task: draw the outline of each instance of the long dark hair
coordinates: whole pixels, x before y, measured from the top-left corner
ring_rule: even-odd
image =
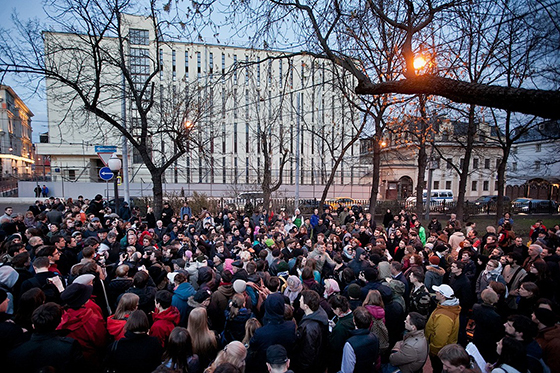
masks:
[[[495,366],[499,367],[504,364],[510,365],[514,368],[523,373],[527,372],[527,365],[526,350],[523,344],[519,341],[511,337],[506,336],[502,340],[502,350],[497,362]]]
[[[163,360],[164,364],[171,363],[170,368],[185,372],[187,372],[188,358],[192,356],[192,343],[190,335],[185,327],[175,327],[170,334],[169,337],[166,349],[163,355]]]

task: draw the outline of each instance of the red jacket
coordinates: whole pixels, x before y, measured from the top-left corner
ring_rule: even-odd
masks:
[[[104,319],[91,308],[82,307],[76,310],[70,308],[66,310],[62,316],[62,320],[57,329],[60,330],[68,330],[69,334],[67,336],[78,341],[82,348],[84,357],[87,362],[99,365],[100,357],[106,346],[107,340],[107,332]]]
[[[116,319],[115,320],[114,315],[110,316],[107,320],[107,329],[110,335],[113,336],[114,340],[119,340],[123,338],[124,338],[125,330],[124,332],[124,327],[127,321],[129,315],[127,314],[124,319]]]
[[[156,311],[153,315],[154,322],[150,330],[150,336],[156,337],[164,347],[168,337],[173,329],[179,324],[181,317],[179,310],[174,306],[170,306],[169,308],[161,312],[156,309]]]

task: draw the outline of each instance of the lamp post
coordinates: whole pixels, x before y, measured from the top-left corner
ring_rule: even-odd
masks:
[[[115,152],[111,157],[108,162],[108,166],[113,173],[114,175],[113,180],[114,178],[114,187],[115,209],[115,213],[119,214],[118,213],[119,207],[118,182],[117,177],[120,170],[122,166],[122,163]]]

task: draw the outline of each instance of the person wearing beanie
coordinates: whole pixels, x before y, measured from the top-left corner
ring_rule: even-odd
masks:
[[[426,266],[425,281],[424,283],[429,293],[434,293],[433,286],[438,286],[442,284],[445,273],[444,269],[440,267],[441,260],[439,256],[433,254],[429,259],[430,265]]]
[[[433,286],[436,295],[436,299],[439,303],[437,307],[432,313],[426,325],[425,330],[426,338],[429,344],[429,353],[434,372],[441,372],[443,368],[441,361],[437,356],[440,349],[449,344],[453,344],[457,343],[460,323],[459,317],[461,309],[459,301],[455,296],[453,289],[448,285],[444,284],[439,286]]]
[[[106,346],[107,336],[107,332],[103,317],[91,307],[85,307],[93,291],[93,287],[86,285],[76,283],[68,286],[61,294],[61,300],[65,308],[62,318],[57,330],[63,330],[68,333],[67,336],[76,340],[81,345],[86,362],[94,367],[98,367],[100,363]]]
[[[544,362],[549,366],[551,372],[560,372],[560,359],[557,357],[560,356],[560,325],[557,323],[558,319],[557,315],[551,310],[538,307],[540,308],[536,308],[532,316],[532,320],[537,324],[539,330],[535,339],[542,349]]]
[[[12,290],[17,281],[19,277],[19,273],[15,269],[8,265],[0,266],[0,288],[6,291],[7,295],[10,300],[8,305],[8,309],[5,312],[10,315],[14,313],[14,295],[12,292]]]
[[[233,275],[231,271],[224,270],[222,273],[221,282],[217,290],[213,292],[210,298],[210,302],[208,308],[208,316],[212,322],[213,329],[219,333],[223,331],[225,320],[225,315],[224,313],[227,308],[228,304],[235,292],[233,288],[232,281]]]
[[[350,306],[350,307],[352,311],[356,309],[358,307],[362,305],[361,294],[361,288],[357,283],[353,283],[348,286],[347,293],[349,298]]]

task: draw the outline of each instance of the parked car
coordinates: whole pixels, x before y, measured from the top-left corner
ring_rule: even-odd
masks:
[[[497,203],[498,197],[497,195],[484,195],[486,196],[481,196],[474,201],[475,206],[482,206],[493,205]],[[510,203],[511,201],[510,197],[504,195],[503,198],[504,204]]]
[[[546,200],[527,198],[518,198],[511,202],[512,211],[516,213],[558,213],[558,205],[556,201],[550,200]]]
[[[319,202],[321,201],[314,199],[311,199],[307,200],[300,200],[298,207],[303,214],[313,214],[315,209],[319,209]],[[330,208],[330,204],[324,203],[323,208],[323,212],[326,208]]]
[[[350,207],[354,205],[356,205],[356,201],[352,198],[348,197],[337,197],[337,198],[326,201],[326,202],[330,207],[332,211],[337,211],[337,210],[340,206],[345,207]]]

